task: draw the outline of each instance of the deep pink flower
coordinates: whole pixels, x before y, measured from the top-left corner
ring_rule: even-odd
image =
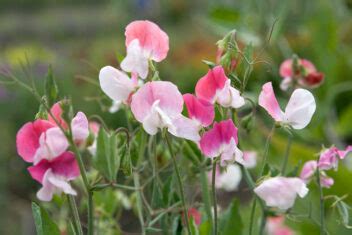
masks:
[[[239,91],[231,86],[231,80],[226,77],[225,72],[222,66],[216,66],[208,71],[208,73],[204,76],[197,82],[195,90],[197,97],[207,101],[214,104],[216,102],[220,104],[221,106],[226,107],[238,108],[244,105],[245,102],[243,97],[241,96]]]
[[[58,120],[59,125],[63,127],[65,129],[69,128],[68,127],[67,123],[63,120],[62,115],[63,111],[61,107],[61,102],[57,102],[52,106],[50,110],[53,117],[49,114],[48,116],[48,120],[55,125],[57,125],[56,121],[55,123],[55,118],[57,122]]]
[[[169,48],[169,39],[167,34],[158,27],[155,23],[146,20],[144,21],[134,21],[129,24],[126,28],[125,34],[126,38],[127,55],[125,59],[121,62],[121,67],[124,71],[137,73],[143,79],[147,77],[148,71],[148,60],[153,60],[159,62],[166,58]]]
[[[194,95],[190,94],[184,94],[183,97],[188,113],[188,116],[204,127],[206,127],[210,125],[213,121],[215,116],[214,107],[212,104],[206,101],[196,97]]]
[[[298,194],[301,198],[305,197],[308,192],[308,188],[307,188],[305,183],[302,179],[294,177],[295,178],[290,178],[278,176],[271,178],[265,180],[258,186],[253,190],[261,199],[265,201],[266,205],[270,207],[276,207],[282,210],[286,210],[290,208],[294,205],[295,200]]]
[[[189,208],[188,211],[188,218],[194,217],[193,218],[195,223],[198,227],[201,223],[201,214],[197,209],[192,207],[193,208]]]
[[[324,78],[324,74],[320,72],[317,71],[315,66],[309,61],[305,59],[298,59],[298,65],[300,68],[296,71],[294,71],[293,64],[293,60],[291,59],[287,59],[281,64],[280,69],[280,75],[283,79],[283,80],[280,87],[284,90],[286,90],[295,83],[297,83],[302,86],[304,87],[313,88],[318,86],[323,82]]]
[[[46,159],[41,160],[37,165],[29,167],[28,170],[33,178],[44,186],[38,191],[37,196],[40,200],[45,201],[51,201],[53,194],[58,194],[62,192],[69,194],[76,195],[76,193],[68,182],[77,178],[80,174],[79,168],[77,162],[73,153],[69,152],[65,152],[58,157],[50,161]]]
[[[220,156],[220,165],[224,166],[229,163],[236,161],[242,164],[243,162],[243,155],[241,151],[237,147],[238,142],[237,131],[238,131],[236,127],[231,119],[223,121],[217,123],[215,121],[213,128],[205,132],[201,138],[200,143],[200,147],[203,154],[207,157],[214,158]]]
[[[183,98],[177,87],[170,82],[162,81],[155,81],[153,82],[149,82],[142,86],[132,97],[131,108],[132,112],[137,120],[138,121],[143,124],[143,128],[148,134],[153,135],[157,133],[158,129],[167,128],[170,133],[178,137],[185,138],[190,140],[197,141],[200,139],[198,132],[199,128],[194,121],[183,116],[181,113],[183,109]]]
[[[283,216],[280,216],[276,217],[268,217],[267,220],[266,228],[268,233],[268,235],[293,235],[294,233],[294,231],[290,228],[284,224],[284,222],[285,218]]]
[[[121,104],[128,104],[130,97],[135,89],[137,88],[138,82],[131,79],[123,72],[110,66],[104,66],[100,71],[99,76],[100,86],[103,91],[109,98],[113,100],[114,104],[114,111],[118,110]]]
[[[302,89],[296,89],[292,94],[285,109],[285,112],[282,111],[275,96],[271,81],[263,85],[262,90],[259,96],[259,105],[263,107],[273,118],[277,122],[283,123],[289,125],[295,129],[302,129],[308,125],[316,109],[316,105],[314,97],[308,90]]]

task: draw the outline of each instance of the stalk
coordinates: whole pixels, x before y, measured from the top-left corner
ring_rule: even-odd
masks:
[[[212,189],[213,199],[214,217],[214,225],[213,230],[215,235],[219,234],[218,233],[217,226],[218,222],[217,215],[217,204],[216,191],[215,187],[216,169],[217,161],[215,160],[213,160],[212,177]]]
[[[67,195],[68,203],[69,201],[69,206],[72,216],[73,216],[74,224],[75,231],[76,231],[78,235],[83,235],[82,227],[80,221],[79,215],[76,203],[73,196],[71,195]]]
[[[284,159],[281,170],[281,174],[284,175],[285,175],[285,173],[288,161],[290,154],[292,143],[292,135],[290,134],[288,138],[288,141],[285,153]]]

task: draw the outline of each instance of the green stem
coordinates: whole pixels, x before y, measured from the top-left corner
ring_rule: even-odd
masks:
[[[78,235],[83,235],[82,227],[81,225],[78,211],[74,197],[71,195],[67,195],[68,203],[69,201],[69,206],[71,213],[73,217],[75,230]]]
[[[93,208],[94,210],[93,203],[93,193],[94,192],[90,191],[88,193],[88,235],[93,235],[94,233],[94,221]]]
[[[217,227],[218,220],[217,217],[217,203],[216,192],[215,185],[216,171],[217,161],[215,160],[213,160],[212,177],[212,186],[213,200],[214,218],[214,234],[216,235],[218,234]]]
[[[259,234],[262,235],[264,234],[266,222],[267,216],[266,217],[266,212],[267,211],[263,210],[261,222],[260,227]]]
[[[211,209],[211,205],[209,191],[209,186],[208,182],[207,173],[205,169],[205,166],[201,166],[200,169],[200,178],[201,182],[202,196],[205,207],[205,211],[207,215],[208,219],[212,224],[213,222]]]
[[[144,223],[143,213],[142,202],[140,188],[139,174],[136,172],[134,172],[133,175],[134,182],[136,189],[137,187],[136,192],[137,196],[136,200],[137,206],[138,216],[141,227],[141,234],[145,235],[146,233]]]
[[[281,174],[284,175],[285,175],[285,173],[288,161],[290,154],[292,143],[292,135],[289,135],[288,140],[287,146],[286,149],[284,158],[281,170]]]
[[[319,192],[320,208],[320,233],[321,235],[325,235],[326,234],[325,231],[326,231],[325,226],[325,213],[324,198],[323,191],[320,180],[320,172],[319,167],[317,167],[316,174],[317,183],[319,188]]]
[[[187,230],[189,235],[193,234],[191,232],[191,231],[189,223],[188,214],[188,210],[186,204],[185,198],[183,185],[181,177],[177,163],[175,156],[173,152],[171,143],[168,136],[168,133],[165,133],[165,139],[171,156],[175,170],[177,177],[180,193],[182,203],[184,212],[184,216],[186,223]]]
[[[250,218],[249,229],[249,235],[252,235],[253,229],[254,218],[256,207],[256,202],[257,202],[256,198],[254,198],[251,210]]]
[[[266,140],[264,152],[263,157],[263,161],[261,170],[259,176],[260,178],[263,175],[266,163],[267,163],[267,158],[269,150],[270,143],[275,130],[275,123],[274,123],[268,136]]]

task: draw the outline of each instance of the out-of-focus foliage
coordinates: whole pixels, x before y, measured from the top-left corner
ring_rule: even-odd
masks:
[[[175,1],[155,0],[109,1],[48,1],[40,0],[22,1],[0,0],[0,70],[10,69],[19,77],[32,77],[40,90],[44,93],[44,82],[48,65],[52,65],[59,88],[72,98],[74,104],[88,114],[104,111],[110,104],[105,100],[98,99],[96,95],[101,92],[97,84],[98,71],[104,65],[117,66],[119,59],[125,54],[123,31],[128,22],[138,19],[150,19],[158,23],[170,36],[170,52],[167,59],[159,65],[160,75],[164,80],[170,80],[179,86],[182,92],[192,92],[196,82],[206,71],[207,67],[201,60],[215,61],[216,52],[215,42],[230,30],[236,29],[240,46],[251,42],[255,49],[254,58],[258,58],[248,82],[249,96],[259,93],[260,86],[271,79],[277,89],[281,80],[278,74],[278,65],[294,53],[313,62],[326,76],[323,86],[314,90],[318,108],[308,129],[296,133],[298,141],[294,142],[290,158],[289,171],[306,160],[314,159],[322,144],[326,146],[334,145],[341,146],[352,141],[352,0],[287,1],[277,0],[243,0],[193,1],[181,0]],[[24,122],[32,119],[38,110],[38,105],[30,94],[17,87],[1,86],[0,91],[0,207],[0,234],[35,234],[29,201],[34,198],[39,185],[29,179],[25,164],[15,153],[15,133]],[[118,197],[111,192],[103,196],[97,193],[96,201],[101,215],[127,213],[121,220],[122,229],[132,231],[137,222],[132,212],[121,208],[127,207],[110,199]],[[332,173],[336,183],[332,188],[324,191],[326,195],[343,195],[352,193],[349,180],[352,176],[352,161],[347,159],[338,172]],[[240,133],[243,137],[252,141],[243,143],[243,149],[263,149],[264,137],[269,131],[269,122],[255,124],[256,132]],[[286,134],[279,131],[274,136],[269,156],[270,162],[279,166],[286,147]],[[318,234],[319,228],[307,219],[296,217],[287,223],[302,234]],[[350,234],[351,231],[336,223],[336,216],[330,207],[333,201],[326,205],[329,230],[337,234]],[[110,127],[126,126],[123,111],[116,114],[103,113],[103,118]],[[249,215],[247,192],[239,192],[242,220],[246,222]],[[317,190],[312,186],[310,196],[295,208],[297,213],[303,214],[308,211],[304,206],[316,197]],[[167,195],[174,180],[170,179],[163,192],[152,192],[162,194],[162,201],[156,201],[154,205],[162,205],[163,200],[172,200],[172,195]],[[234,194],[223,194],[220,203],[226,209]],[[99,208],[99,201],[111,201],[111,208]],[[107,221],[97,226],[103,229],[114,225],[112,221]],[[59,211],[61,201],[57,199],[55,205],[50,208]],[[312,208],[312,217],[317,218],[318,208]],[[340,206],[336,209],[341,214],[345,214],[346,209]],[[344,201],[351,205],[352,197],[347,197]],[[237,207],[237,203],[233,203],[228,214],[232,209]],[[175,218],[176,230],[180,218]],[[189,189],[198,182],[190,182]],[[288,98],[280,94],[283,102]],[[199,228],[206,230],[206,223]]]

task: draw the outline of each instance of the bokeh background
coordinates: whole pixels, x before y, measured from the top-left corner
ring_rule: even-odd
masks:
[[[248,95],[258,96],[261,85],[271,79],[277,89],[281,79],[278,74],[278,67],[281,61],[295,53],[304,58],[311,60],[326,77],[324,84],[313,91],[317,101],[317,111],[309,128],[297,133],[290,160],[291,166],[305,160],[313,159],[322,145],[329,146],[334,144],[341,148],[352,141],[352,0],[283,1],[279,0],[213,0],[176,0],[172,1],[160,0],[99,1],[87,0],[0,0],[0,69],[10,69],[19,77],[25,80],[27,76],[24,70],[32,74],[39,88],[42,88],[48,65],[52,64],[61,92],[62,96],[72,97],[74,106],[90,115],[102,111],[97,97],[100,92],[98,88],[84,79],[88,78],[97,81],[99,68],[109,64],[117,67],[119,58],[125,54],[124,39],[124,28],[130,21],[138,19],[148,19],[157,22],[170,36],[170,51],[167,59],[158,65],[162,79],[172,81],[177,84],[182,92],[192,92],[196,81],[208,70],[202,59],[214,61],[216,54],[216,42],[230,30],[237,29],[240,43],[253,43],[257,54],[264,46],[264,53],[260,56],[266,63],[257,64],[250,78]],[[0,85],[0,234],[35,234],[29,205],[39,186],[30,178],[26,169],[27,165],[16,155],[15,140],[16,131],[26,122],[32,120],[38,109],[38,104],[32,95],[18,87]],[[352,162],[347,159],[339,168],[338,172],[329,173],[335,178],[335,185],[330,189],[324,191],[326,195],[335,194],[340,196],[352,193]],[[280,132],[275,135],[270,153],[270,161],[278,165],[286,145],[286,134]],[[288,222],[299,234],[318,234],[319,229],[315,224],[304,221]],[[351,230],[344,229],[339,223],[333,210],[328,211],[328,224],[331,234],[352,234]],[[262,147],[268,124],[256,125],[256,131],[250,135],[252,143],[250,147]],[[110,114],[106,112],[101,115],[110,126],[117,127],[125,124],[118,114]],[[265,46],[269,31],[276,21],[269,45]],[[352,197],[348,196],[346,201],[352,205]],[[224,195],[224,201],[233,195]],[[280,94],[283,100],[287,99],[284,94]],[[260,109],[259,114],[265,113]]]

